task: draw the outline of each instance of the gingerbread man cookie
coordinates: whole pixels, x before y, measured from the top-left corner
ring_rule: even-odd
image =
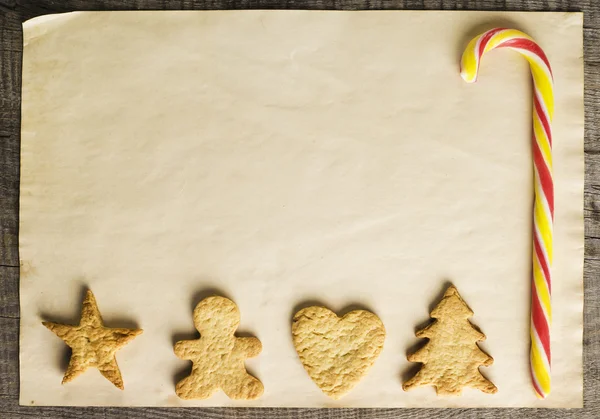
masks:
[[[247,372],[244,363],[246,359],[257,356],[262,350],[261,342],[256,337],[235,337],[234,334],[240,322],[240,313],[235,303],[225,297],[213,296],[202,300],[196,307],[193,314],[195,327],[200,332],[201,338],[194,340],[180,341],[175,344],[174,349],[176,356],[182,359],[193,361],[192,373],[176,385],[176,394],[183,399],[207,399],[218,390],[222,389],[230,399],[238,399],[249,400],[258,398],[263,394],[264,388],[261,382]]]

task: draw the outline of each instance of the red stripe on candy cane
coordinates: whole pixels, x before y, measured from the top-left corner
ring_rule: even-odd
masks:
[[[534,95],[534,105],[536,113],[543,127],[545,133],[551,146],[552,146],[552,134],[549,121],[546,114],[543,109],[541,104],[537,96],[538,95]]]
[[[551,359],[550,341],[549,330],[549,326],[539,301],[535,284],[533,284],[532,289],[532,320],[533,324],[542,344],[543,349],[550,365]]]
[[[482,58],[481,57],[485,51],[485,49],[491,38],[500,32],[504,31],[506,29],[502,28],[498,28],[489,31],[484,34],[480,39],[480,44],[478,54],[478,58]]]
[[[533,41],[529,39],[525,38],[513,38],[515,39],[510,39],[504,42],[496,47],[499,48],[507,47],[512,48],[523,49],[531,52],[540,58],[544,63],[546,67],[550,70],[550,74],[552,74],[550,64],[543,50]]]
[[[548,204],[552,219],[554,218],[554,195],[552,175],[545,161],[538,144],[534,139],[532,148],[533,150],[533,156],[535,167],[536,167],[543,193]]]

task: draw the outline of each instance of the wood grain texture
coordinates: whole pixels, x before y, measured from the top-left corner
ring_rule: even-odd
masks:
[[[97,418],[169,419],[173,418],[280,419],[319,419],[464,418],[559,418],[600,418],[600,0],[290,0],[17,0],[0,0],[0,322],[0,417],[6,419],[26,417],[65,418]],[[368,9],[556,11],[584,11],[585,83],[585,152],[586,166],[585,191],[584,340],[584,410],[484,409],[238,409],[216,408],[114,408],[24,407],[18,405],[19,381],[18,370],[19,366],[18,219],[20,128],[20,106],[22,39],[21,22],[42,14],[82,10],[164,10],[251,9],[330,9],[345,10]]]

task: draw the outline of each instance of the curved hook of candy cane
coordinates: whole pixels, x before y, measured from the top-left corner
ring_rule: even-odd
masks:
[[[534,186],[533,237],[532,255],[533,259],[531,321],[530,333],[531,337],[530,368],[532,382],[536,395],[540,398],[545,398],[551,391],[551,368],[550,327],[552,315],[551,304],[551,279],[550,270],[552,262],[553,250],[554,191],[552,175],[552,142],[551,123],[554,112],[553,74],[546,55],[536,42],[528,35],[518,30],[502,28],[497,28],[488,31],[474,38],[465,49],[461,61],[461,76],[466,82],[471,83],[477,80],[481,58],[486,52],[499,48],[508,48],[519,53],[529,62],[534,84],[533,101],[533,142]]]

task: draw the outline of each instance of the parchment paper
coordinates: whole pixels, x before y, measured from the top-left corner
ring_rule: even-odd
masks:
[[[293,406],[507,406],[580,407],[582,402],[583,126],[582,14],[556,13],[218,11],[82,13],[42,17],[24,24],[23,104],[20,237],[21,264],[21,403],[29,405]],[[531,124],[531,84],[527,64],[516,52],[496,51],[485,57],[479,82],[469,86],[458,76],[460,53],[471,37],[494,26],[519,27],[542,44],[553,66],[556,83],[554,174],[556,189],[555,256],[553,284],[553,391],[546,401],[537,400],[531,388],[528,369],[532,201]],[[241,331],[259,337],[265,349],[246,365],[265,384],[265,396],[253,402],[231,401],[222,392],[207,401],[185,402],[175,396],[174,383],[190,372],[191,364],[173,356],[173,341],[197,337],[191,315],[196,302],[215,291],[236,301],[242,313]],[[290,336],[291,317],[297,308],[316,301],[342,313],[355,306],[368,308],[381,317],[388,332],[384,350],[368,376],[340,402],[328,399],[309,378],[298,360]],[[416,367],[405,359],[407,351],[420,343],[413,331],[428,321],[430,309],[451,281],[476,313],[472,320],[489,338],[480,346],[495,358],[493,366],[480,370],[500,388],[495,396],[469,389],[459,398],[437,398],[433,387],[404,392],[400,384]],[[60,385],[69,354],[64,343],[40,324],[42,320],[78,322],[84,288],[92,288],[108,327],[143,327],[144,333],[116,354],[126,386],[121,392],[93,369],[66,385]]]

